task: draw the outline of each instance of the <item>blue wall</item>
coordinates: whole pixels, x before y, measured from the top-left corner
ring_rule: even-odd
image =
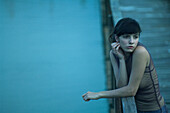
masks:
[[[96,0],[22,0],[0,0],[0,113],[108,113],[108,108],[106,99],[102,99],[97,101],[84,102],[81,96],[83,94],[87,91],[100,91],[105,90],[105,74],[104,59],[103,44],[101,28],[100,1]]]

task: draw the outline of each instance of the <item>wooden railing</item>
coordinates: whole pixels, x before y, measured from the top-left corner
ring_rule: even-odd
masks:
[[[122,105],[123,107],[122,106],[123,112],[124,113],[137,113],[137,111],[134,97],[129,97],[125,98],[122,98]]]
[[[121,99],[122,103],[122,105],[123,113],[137,113],[136,105],[134,97],[126,97],[128,98],[123,98]],[[114,22],[114,24],[118,22],[118,20],[122,18],[122,15],[120,10],[119,9],[119,0],[110,0],[110,5],[112,13],[112,17],[114,18],[112,18]]]
[[[122,105],[123,113],[137,113],[136,105],[134,97],[126,97],[128,98],[124,98],[120,99],[122,100]],[[121,20],[122,16],[121,11],[119,9],[119,0],[110,0],[110,5],[112,13],[112,18],[113,16],[112,20],[113,18],[114,23],[117,23],[120,18]]]
[[[112,65],[111,67],[110,58],[110,54],[109,56],[110,48],[110,43],[108,41],[109,34],[110,34],[113,27],[118,21],[118,20],[122,18],[122,15],[119,9],[119,0],[101,0],[102,8],[102,15],[103,21],[102,19],[103,27],[104,42],[105,50],[106,67],[107,83],[107,88],[108,90],[115,89],[115,80],[113,76]],[[116,99],[109,99],[110,113],[137,113],[137,111],[134,97],[129,97],[125,98],[121,98],[121,102],[118,98]]]

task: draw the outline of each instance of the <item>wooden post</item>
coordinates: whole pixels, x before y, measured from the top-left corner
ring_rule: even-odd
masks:
[[[108,40],[109,34],[110,34],[113,27],[115,23],[117,23],[118,20],[122,18],[122,15],[118,8],[119,4],[118,0],[101,0],[102,8],[102,20],[103,30],[104,44],[105,50],[104,48],[105,53],[106,71],[107,85],[107,89],[110,90],[115,89],[115,79],[113,73],[113,71],[110,60],[110,44]],[[120,98],[113,99],[109,99],[109,106],[110,108],[109,113],[137,113],[135,101],[134,97],[130,97],[126,98],[122,98],[120,101]],[[122,110],[123,108],[123,112]]]
[[[122,98],[122,99],[123,113],[137,113],[137,110],[135,101],[134,97],[128,97],[126,98]]]
[[[126,97],[128,98],[124,98],[120,99],[122,100],[122,105],[123,113],[137,113],[137,110],[135,101],[134,97]],[[122,18],[121,10],[120,12],[119,7],[119,0],[110,0],[110,6],[111,4],[110,8],[111,6],[112,16],[114,18],[112,18],[115,25],[119,20],[120,19]]]
[[[106,74],[106,82],[107,90],[111,90],[115,88],[113,88],[114,84],[113,86],[114,83],[113,72],[111,65],[110,58],[110,45],[108,39],[109,35],[111,31],[111,27],[113,26],[112,19],[110,15],[111,15],[110,3],[109,0],[101,0],[101,4],[102,18],[102,27],[103,31],[104,43],[104,48],[105,58]],[[109,113],[115,113],[115,99],[111,98],[109,100],[108,98],[109,108]]]

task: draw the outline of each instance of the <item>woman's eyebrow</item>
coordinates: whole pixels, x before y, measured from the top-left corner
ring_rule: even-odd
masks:
[[[139,35],[139,33],[136,33],[136,35]]]
[[[125,34],[122,36],[131,36],[129,35],[135,36],[140,34],[138,33],[134,34]]]
[[[125,34],[122,36],[130,36],[132,34]]]
[[[139,33],[135,33],[137,34],[132,34],[135,35],[139,35]]]

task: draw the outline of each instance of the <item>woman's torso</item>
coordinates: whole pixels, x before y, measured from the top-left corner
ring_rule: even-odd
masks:
[[[156,71],[152,60],[151,55],[150,56],[150,61],[149,66],[146,66],[145,71],[143,75],[142,79],[137,92],[135,98],[136,103],[137,107],[138,110],[143,111],[151,111],[160,109],[164,104],[164,100],[162,96],[160,95],[158,79]],[[126,61],[126,66],[128,78],[130,77],[131,70],[132,66],[132,64],[133,52],[128,59]],[[139,42],[138,45],[139,46],[143,46],[148,52],[147,48],[144,45]],[[118,62],[118,58],[116,58],[117,60]],[[119,62],[118,63],[119,65]]]

